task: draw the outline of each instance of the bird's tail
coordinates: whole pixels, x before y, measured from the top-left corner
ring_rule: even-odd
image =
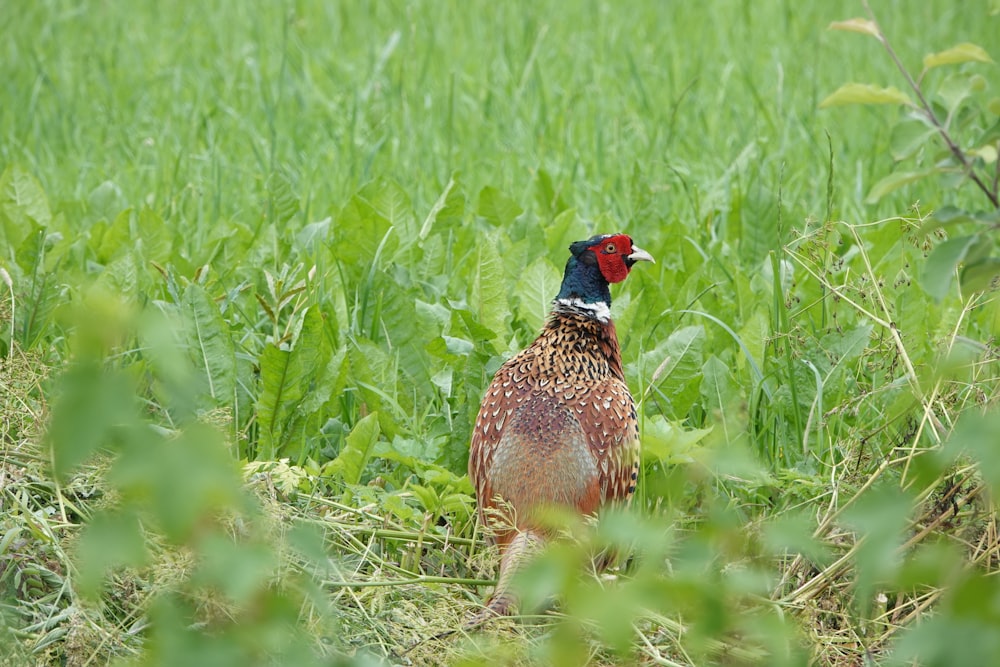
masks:
[[[512,614],[519,602],[511,585],[515,574],[545,543],[541,533],[529,529],[518,533],[503,551],[499,570],[498,581],[493,593],[486,605],[467,620],[462,627],[465,632],[474,629],[494,617],[505,616]]]

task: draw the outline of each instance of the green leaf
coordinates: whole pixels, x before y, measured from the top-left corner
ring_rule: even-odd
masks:
[[[277,458],[284,448],[302,436],[308,418],[312,416],[301,409],[301,403],[315,381],[317,374],[325,370],[327,359],[325,340],[322,331],[322,317],[317,306],[312,306],[306,311],[301,330],[290,350],[280,348],[273,344],[266,345],[259,359],[261,388],[258,403],[259,442],[258,457],[268,460]]]
[[[279,566],[278,551],[270,544],[238,542],[229,535],[215,531],[204,536],[198,543],[199,562],[191,580],[194,585],[203,590],[219,590],[237,605],[248,604],[256,593],[268,589]]]
[[[832,332],[823,336],[820,340],[820,348],[834,363],[836,368],[843,370],[863,353],[871,336],[873,329],[873,325],[866,321],[853,328],[837,332]]]
[[[698,445],[706,436],[712,432],[712,428],[702,429],[685,429],[682,425],[669,422],[663,415],[655,415],[645,419],[642,425],[641,438],[642,458],[667,465],[689,463],[694,460],[692,454]]]
[[[476,264],[471,268],[471,289],[470,304],[478,322],[492,332],[493,337],[506,337],[508,330],[507,324],[510,313],[507,288],[505,283],[503,261],[497,246],[498,240],[496,234],[482,239],[473,258]]]
[[[486,186],[480,191],[477,209],[477,214],[495,226],[502,227],[509,225],[525,211],[512,199],[497,189],[491,186]]]
[[[731,396],[731,379],[728,365],[712,353],[702,366],[702,380],[700,390],[704,406],[710,410],[722,410],[727,407]]]
[[[106,180],[92,190],[88,196],[87,205],[88,218],[93,221],[110,221],[116,218],[120,212],[127,207],[126,200],[120,187],[114,181]]]
[[[377,198],[380,184],[373,183],[354,195],[333,222],[333,241],[337,249],[337,256],[345,266],[360,274],[366,273],[376,260],[380,247],[382,253],[392,255],[399,238],[390,233],[392,226],[389,220],[374,207],[370,200]]]
[[[979,235],[972,235],[950,239],[936,246],[927,259],[920,279],[927,293],[937,301],[941,301],[949,291],[954,274],[958,266],[965,258],[970,249],[980,241]]]
[[[398,360],[400,368],[418,391],[428,391],[431,376],[436,372],[435,364],[425,352],[427,342],[440,334],[450,319],[450,310],[439,304],[430,304],[413,297],[411,293],[403,290],[400,285],[385,288],[383,302],[381,327],[387,339],[390,353]]]
[[[977,262],[966,265],[960,273],[960,284],[964,294],[969,295],[975,292],[992,290],[998,288],[998,277],[1000,277],[1000,258],[988,257]]]
[[[947,50],[925,56],[923,63],[925,70],[944,65],[957,64],[967,62],[993,63],[993,60],[985,49],[975,44],[966,42],[957,45]]]
[[[826,564],[830,558],[829,551],[822,542],[814,538],[815,521],[806,511],[791,511],[774,516],[765,522],[762,533],[763,543],[771,553],[777,556],[783,556],[787,553],[798,553],[809,559],[814,564]]]
[[[95,225],[91,245],[99,262],[103,264],[108,264],[125,253],[132,252],[135,246],[131,228],[132,209],[125,208],[118,213],[110,224],[101,224]]]
[[[340,476],[345,483],[352,485],[359,484],[363,473],[375,449],[375,445],[379,441],[380,431],[377,413],[370,413],[355,424],[350,433],[346,436],[342,450],[336,458],[324,467],[324,473],[334,473]]]
[[[145,259],[159,262],[164,264],[170,261],[174,235],[171,232],[171,226],[165,224],[160,215],[153,209],[148,206],[143,206],[135,216],[135,224],[137,236],[136,247],[141,250],[142,255]]]
[[[976,74],[971,74],[967,72],[955,72],[944,79],[938,87],[937,92],[937,101],[942,104],[949,118],[953,113],[973,92],[977,86],[982,85],[983,76]]]
[[[356,386],[366,409],[379,415],[380,430],[388,437],[393,437],[400,431],[393,416],[405,414],[395,400],[399,392],[396,370],[391,359],[383,348],[364,338],[356,338],[351,340],[347,350],[349,365],[349,375],[348,384]]]
[[[908,518],[913,508],[912,500],[895,486],[886,483],[871,488],[862,495],[856,504],[846,510],[844,514],[844,521],[857,531],[861,542],[857,548],[855,560],[857,570],[856,601],[863,616],[867,616],[873,597],[873,591],[876,583],[893,577],[902,564],[899,548],[903,541],[904,532],[908,527]]]
[[[11,249],[17,248],[29,234],[50,224],[52,217],[47,197],[38,181],[28,173],[17,167],[8,167],[0,177],[0,243]]]
[[[152,525],[163,530],[168,540],[175,544],[186,544],[198,531],[198,527],[208,525],[224,511],[228,512],[243,506],[246,499],[242,494],[242,478],[237,464],[219,433],[206,423],[193,422],[178,435],[168,439],[149,431],[141,432],[127,441],[120,456],[108,474],[108,479],[119,491],[126,506],[140,508],[151,520]]]
[[[951,436],[944,446],[945,455],[952,460],[956,459],[961,455],[971,456],[979,465],[981,475],[991,490],[993,499],[1000,497],[1000,410],[994,409],[985,414],[974,411],[968,412],[961,417]]]
[[[890,140],[890,151],[894,160],[901,161],[910,157],[920,149],[928,144],[929,140],[937,134],[937,130],[918,119],[912,119],[897,123],[892,129]]]
[[[875,204],[882,198],[888,194],[908,184],[922,179],[939,172],[938,168],[918,171],[901,171],[893,173],[877,182],[872,188],[865,199],[865,203],[870,205]]]
[[[17,248],[15,254],[15,260],[26,276],[35,276],[36,268],[41,266],[44,258],[45,242],[45,229],[32,222],[33,230],[25,236],[23,241]]]
[[[312,251],[324,243],[328,236],[332,221],[332,217],[327,217],[321,220],[306,224],[296,235],[295,239],[296,243],[296,247],[308,251]]]
[[[894,87],[880,87],[871,84],[847,83],[828,96],[819,104],[819,108],[824,108],[852,104],[899,104],[912,106],[912,102],[906,94]]]
[[[269,221],[279,226],[285,226],[287,222],[299,212],[300,204],[298,199],[288,178],[280,172],[273,172],[268,179],[266,185]]]
[[[56,477],[63,479],[98,449],[112,444],[124,426],[134,422],[136,408],[134,387],[123,376],[103,371],[97,363],[81,363],[73,366],[58,379],[57,392],[47,435],[52,448]]]
[[[540,331],[550,309],[552,302],[559,290],[561,282],[561,273],[545,256],[538,258],[522,272],[514,289],[519,304],[518,315],[528,326],[531,331]]]
[[[676,329],[667,339],[640,357],[638,370],[630,365],[630,374],[643,375],[647,381],[655,382],[656,393],[672,405],[674,417],[683,417],[698,398],[702,380],[703,350],[705,339],[705,328],[699,324]],[[659,373],[656,377],[651,377],[655,372]]]
[[[872,36],[878,38],[879,34],[877,26],[873,21],[866,19],[857,17],[846,20],[832,22],[828,27],[829,30],[853,32]]]
[[[78,593],[85,598],[95,598],[99,595],[105,575],[117,568],[124,567],[139,568],[147,562],[148,554],[145,541],[138,517],[133,514],[105,510],[96,514],[87,522],[82,530],[76,552],[79,567],[76,582]]]
[[[433,227],[439,220],[444,221],[456,219],[461,219],[464,214],[465,204],[465,198],[457,184],[454,173],[448,183],[431,208],[424,220],[418,233],[418,237],[422,241],[428,237]]]
[[[402,238],[412,238],[416,233],[414,212],[408,195],[396,181],[385,181],[380,183],[374,188],[364,188],[363,194],[376,213],[387,221],[389,225],[397,230],[397,235]]]
[[[544,226],[544,230],[547,246],[561,251],[566,250],[575,241],[587,238],[590,234],[585,223],[574,208],[567,208],[561,212],[549,223]]]
[[[197,374],[204,379],[208,394],[217,405],[230,405],[234,400],[236,377],[236,364],[235,351],[229,328],[215,303],[200,285],[192,283],[184,292],[183,302],[190,316],[190,324],[188,340],[189,348]]]

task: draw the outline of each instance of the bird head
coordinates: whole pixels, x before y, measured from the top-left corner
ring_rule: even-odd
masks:
[[[599,269],[601,274],[608,283],[617,283],[623,281],[628,275],[633,265],[639,261],[656,262],[649,253],[633,245],[632,239],[628,235],[622,234],[595,235],[589,239],[576,242],[570,245],[570,250],[576,259],[585,264],[595,263]]]
[[[649,253],[634,245],[631,238],[624,234],[596,235],[586,240],[576,242],[570,245],[571,256],[568,260],[561,289],[557,299],[578,299],[586,303],[602,303],[610,304],[609,284],[623,281],[628,275],[633,265],[639,261],[655,261]]]

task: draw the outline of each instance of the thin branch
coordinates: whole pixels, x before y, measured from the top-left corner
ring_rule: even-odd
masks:
[[[967,159],[963,150],[954,142],[947,129],[939,120],[924,95],[920,86],[912,77],[895,52],[877,20],[868,0],[861,0],[877,32],[877,37],[917,97],[922,111],[935,128],[946,144],[950,151],[962,166],[967,177],[975,183],[991,202],[994,208],[1000,208],[1000,202],[995,187],[991,189],[979,177]]]

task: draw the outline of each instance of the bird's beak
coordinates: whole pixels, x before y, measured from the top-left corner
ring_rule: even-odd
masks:
[[[655,263],[654,258],[646,251],[634,245],[632,247],[633,252],[627,256],[627,259],[634,263],[638,261],[647,261]]]

